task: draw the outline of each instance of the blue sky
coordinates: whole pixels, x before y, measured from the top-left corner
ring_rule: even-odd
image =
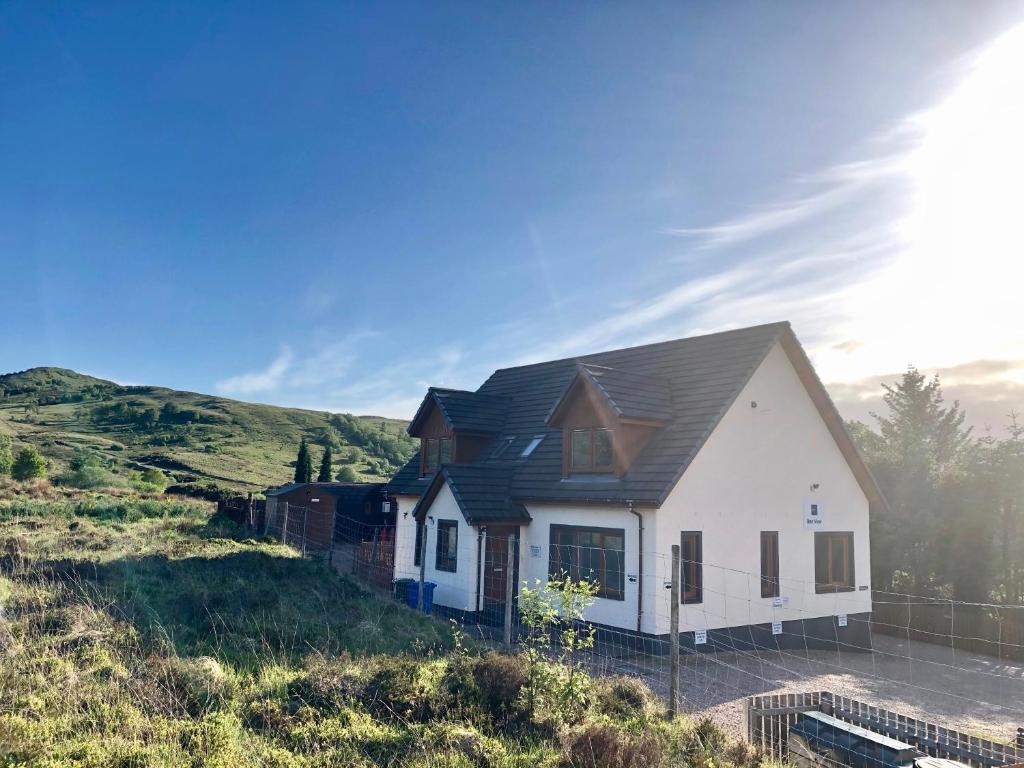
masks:
[[[4,303],[0,370],[55,364],[126,382],[156,384],[287,405],[408,417],[428,384],[474,388],[495,367],[789,318],[846,413],[861,416],[882,378],[911,363],[943,373],[950,388],[990,418],[1024,406],[1024,339],[1005,287],[1022,275],[1001,249],[1021,244],[1016,213],[986,204],[949,232],[951,199],[979,145],[1005,147],[984,132],[1020,117],[1004,113],[1024,68],[1020,47],[1024,3],[920,1],[891,3],[259,3],[0,3],[0,250]],[[969,190],[993,189],[1012,199],[1019,156],[1001,153]]]

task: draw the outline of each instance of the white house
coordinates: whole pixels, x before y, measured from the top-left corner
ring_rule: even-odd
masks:
[[[586,618],[607,630],[663,637],[669,630],[672,544],[680,544],[682,559],[680,621],[685,640],[711,647],[869,645],[870,583],[869,511],[885,503],[788,323],[778,323],[496,371],[476,392],[431,388],[408,429],[423,449],[389,482],[388,491],[398,499],[395,577],[418,577],[422,552],[426,579],[436,583],[435,604],[469,617],[502,610],[506,586],[506,541],[517,539],[514,587],[563,572],[597,582],[600,594]]]

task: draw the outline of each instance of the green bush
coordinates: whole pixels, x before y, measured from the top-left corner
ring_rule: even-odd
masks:
[[[523,691],[528,679],[528,671],[525,658],[520,655],[508,655],[491,652],[479,659],[473,670],[473,679],[481,705],[490,718],[501,724],[523,720],[527,715],[523,700]]]
[[[12,442],[8,435],[0,433],[0,476],[10,475],[13,463],[13,458],[11,446]]]
[[[645,721],[661,714],[663,708],[660,702],[643,681],[635,677],[619,676],[593,680],[592,694],[597,711],[613,719],[620,721],[636,720]]]
[[[46,461],[34,446],[27,446],[18,452],[14,460],[11,471],[12,476],[15,480],[22,481],[45,477],[47,466]]]

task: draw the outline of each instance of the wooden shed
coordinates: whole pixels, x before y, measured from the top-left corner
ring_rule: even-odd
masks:
[[[266,533],[300,548],[305,552],[328,552],[336,541],[360,540],[364,531],[389,523],[394,526],[393,513],[388,517],[382,483],[292,483],[266,492]]]

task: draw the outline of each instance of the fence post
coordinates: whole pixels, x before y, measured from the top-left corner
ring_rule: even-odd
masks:
[[[283,520],[281,534],[281,544],[287,544],[287,532],[289,512],[289,504],[286,500],[283,504]]]
[[[420,566],[419,575],[419,585],[417,601],[417,609],[422,613],[424,602],[425,565],[426,563],[427,541],[428,536],[427,521],[424,517],[423,526],[423,533],[421,539]]]
[[[250,529],[255,526],[253,493],[249,491],[247,499],[247,524]]]
[[[670,691],[669,714],[674,717],[678,711],[679,663],[679,600],[680,546],[675,544],[671,546],[672,560],[671,589],[670,624]]]
[[[304,557],[307,553],[307,524],[309,507],[303,507],[303,521],[302,544],[301,550]]]
[[[514,534],[509,533],[507,541],[505,600],[504,633],[504,645],[511,650],[512,644],[512,619],[513,615],[512,604],[514,588],[515,542]]]

